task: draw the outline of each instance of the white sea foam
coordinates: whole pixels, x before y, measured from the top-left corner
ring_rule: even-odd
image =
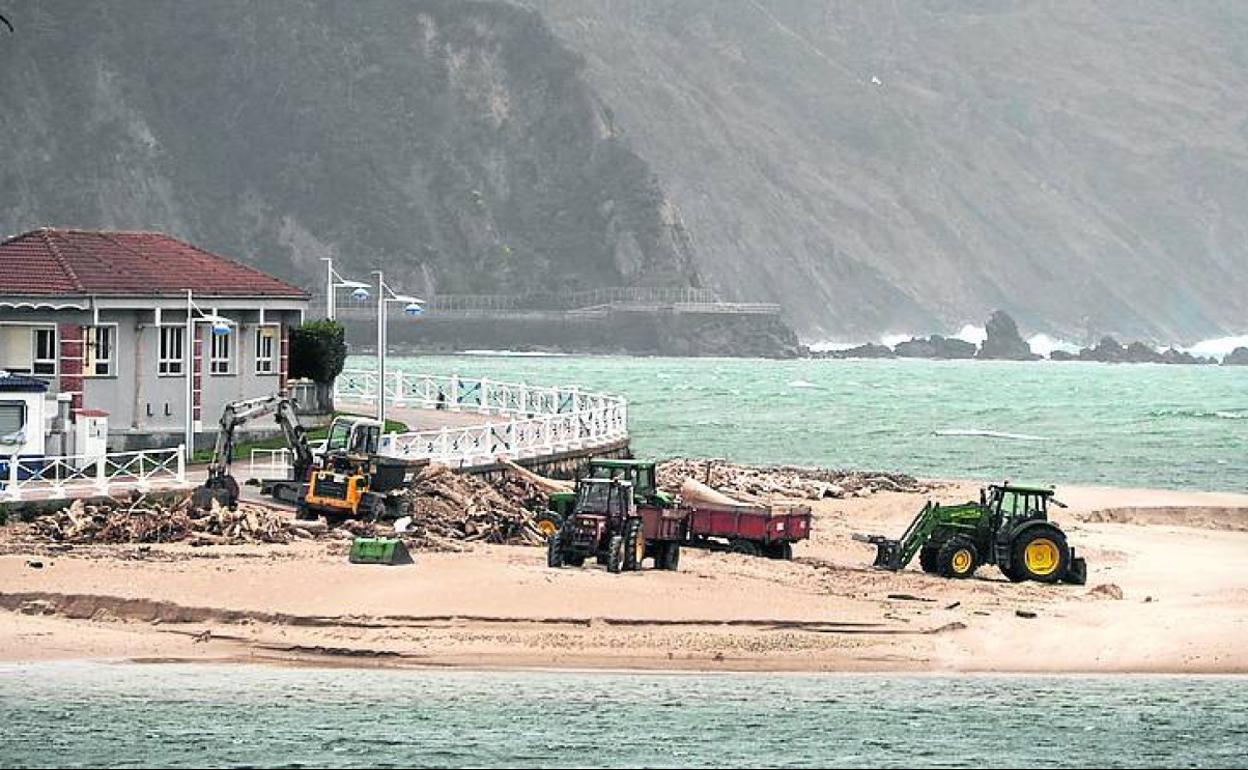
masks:
[[[1071,353],[1078,353],[1080,349],[1079,345],[1059,338],[1055,338],[1043,333],[1037,333],[1026,339],[1033,353],[1048,358],[1055,349]]]
[[[789,381],[788,386],[801,389],[817,389],[821,388],[818,384],[803,380]]]
[[[1048,441],[1048,438],[1039,436],[978,429],[946,429],[934,431],[937,436],[958,437],[973,437],[996,438],[1024,441]]]
[[[832,341],[821,341],[807,345],[814,352],[832,352],[846,350],[858,347],[858,343],[852,343]]]
[[[915,335],[909,334],[901,334],[892,333],[883,335],[880,339],[880,343],[891,348],[902,342],[908,341],[915,337]]]
[[[1210,356],[1220,359],[1233,351],[1236,347],[1248,347],[1248,335],[1238,335],[1204,340],[1186,349],[1190,353],[1197,356]]]
[[[978,326],[971,324],[966,324],[961,329],[954,337],[978,346],[983,344],[987,337],[986,327]]]

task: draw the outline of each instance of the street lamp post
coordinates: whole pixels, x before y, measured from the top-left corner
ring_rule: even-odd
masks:
[[[234,321],[216,314],[215,310],[211,313],[206,313],[194,302],[192,290],[186,289],[186,322],[183,345],[183,359],[186,399],[185,412],[184,440],[188,461],[194,452],[194,439],[195,435],[193,395],[194,391],[194,361],[195,327],[196,320],[212,323],[212,331],[214,335],[229,333],[231,328],[236,325]],[[198,320],[195,313],[199,314]]]
[[[362,298],[366,299],[368,284],[360,281],[345,279],[334,270],[332,258],[322,257],[322,261],[326,262],[326,317],[330,320],[334,320],[336,313],[336,290],[340,288],[352,288],[358,291],[363,290],[364,294]]]
[[[385,361],[387,346],[387,304],[393,302],[405,303],[405,311],[412,313],[420,313],[422,300],[407,294],[399,294],[386,284],[381,270],[374,270],[373,273],[377,279],[377,392],[378,396],[377,417],[384,431],[385,419]]]

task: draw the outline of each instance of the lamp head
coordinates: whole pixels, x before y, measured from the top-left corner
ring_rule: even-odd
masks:
[[[360,301],[367,300],[370,296],[370,292],[362,286],[361,286],[354,289],[352,293],[353,298]]]
[[[419,304],[415,302],[410,302],[404,306],[404,313],[410,316],[417,316],[423,313],[424,311],[423,307]]]

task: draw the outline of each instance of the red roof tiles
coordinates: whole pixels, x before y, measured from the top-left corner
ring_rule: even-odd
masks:
[[[307,299],[307,292],[258,270],[160,233],[42,228],[0,242],[0,295],[182,295],[188,289],[205,296],[277,297]]]

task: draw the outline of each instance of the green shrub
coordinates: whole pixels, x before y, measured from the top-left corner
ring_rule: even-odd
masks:
[[[306,378],[322,384],[331,384],[344,368],[347,352],[344,327],[336,321],[324,319],[305,323],[300,327],[293,329],[290,336],[290,377],[295,379]]]

